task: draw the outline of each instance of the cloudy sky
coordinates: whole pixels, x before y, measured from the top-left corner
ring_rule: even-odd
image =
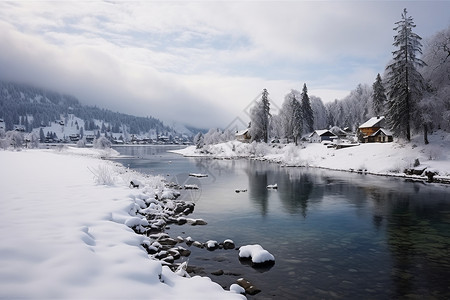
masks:
[[[168,125],[178,122],[200,127],[225,127],[237,117],[245,119],[245,110],[263,88],[267,88],[274,105],[281,106],[284,95],[292,89],[300,89],[305,81],[311,94],[320,97],[325,102],[343,98],[359,83],[373,84],[377,73],[382,73],[391,56],[394,23],[399,20],[405,6],[417,25],[415,32],[425,39],[433,34],[450,26],[450,1],[194,1],[145,1],[22,1],[6,2],[0,1],[0,79],[24,82],[75,95],[82,103],[140,116],[151,115],[162,120]]]

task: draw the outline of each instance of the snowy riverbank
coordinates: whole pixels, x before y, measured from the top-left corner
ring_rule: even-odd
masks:
[[[429,136],[430,144],[424,145],[420,136],[415,137],[412,142],[371,143],[340,149],[330,148],[325,145],[317,143],[303,143],[298,146],[293,145],[253,143],[251,144],[232,141],[215,145],[209,145],[197,150],[195,146],[190,146],[184,149],[171,151],[186,156],[204,156],[218,158],[238,158],[242,157],[265,160],[278,163],[287,166],[304,166],[381,175],[389,176],[408,177],[420,179],[429,179],[425,174],[428,171],[438,174],[433,177],[436,180],[450,183],[450,134],[443,132],[438,132]],[[404,169],[414,170],[421,175],[404,174]],[[414,167],[417,158],[420,164]]]
[[[113,162],[99,159],[117,153],[91,149],[70,148],[59,150],[26,150],[18,152],[0,151],[1,178],[0,187],[0,298],[53,298],[102,299],[111,298],[136,299],[243,299],[241,295],[226,291],[206,277],[185,278],[174,274],[168,267],[162,266],[160,261],[150,259],[143,245],[148,245],[149,238],[135,233],[132,229],[125,225],[135,220],[135,208],[144,191],[148,195],[161,192],[163,185],[160,177],[146,177],[126,170]],[[128,183],[133,179],[138,181],[146,188],[131,189]]]

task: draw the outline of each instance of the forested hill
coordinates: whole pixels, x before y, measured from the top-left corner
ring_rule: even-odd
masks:
[[[98,125],[98,121],[108,124],[111,132],[120,132],[125,125],[128,132],[132,134],[138,134],[148,132],[152,130],[163,133],[172,131],[172,129],[166,126],[158,119],[151,117],[138,117],[130,115],[96,107],[82,105],[77,98],[52,91],[23,84],[0,81],[0,118],[4,119],[6,131],[12,130],[15,125],[19,124],[24,126],[26,131],[29,132],[34,128],[48,126],[50,123],[60,119],[62,115],[72,114],[79,118],[84,120],[85,127],[84,130],[95,130]]]

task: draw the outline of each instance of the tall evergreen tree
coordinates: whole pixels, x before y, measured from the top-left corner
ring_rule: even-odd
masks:
[[[301,100],[301,107],[303,123],[303,129],[308,133],[313,131],[314,127],[314,113],[311,107],[311,103],[308,95],[306,83],[304,83],[302,91]]]
[[[376,116],[379,116],[384,114],[384,106],[387,102],[387,99],[385,89],[380,75],[379,72],[374,83],[373,84],[373,92],[372,101],[373,109]]]
[[[405,8],[400,21],[396,22],[396,27],[393,29],[398,32],[394,37],[394,41],[393,45],[398,48],[393,52],[393,62],[387,66],[387,86],[388,84],[387,94],[389,99],[388,106],[388,118],[391,127],[397,135],[405,136],[409,142],[411,138],[411,120],[417,117],[418,111],[416,108],[416,104],[420,99],[424,87],[422,75],[415,68],[426,64],[416,56],[422,53],[421,37],[412,31],[415,25],[412,17],[408,16]]]

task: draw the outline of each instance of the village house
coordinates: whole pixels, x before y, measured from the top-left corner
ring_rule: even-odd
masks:
[[[386,121],[384,116],[377,116],[373,117],[361,125],[359,127],[359,131],[360,141],[365,143],[378,142],[393,142],[393,134],[388,130],[384,128]]]
[[[328,130],[315,130],[314,132],[310,134],[309,139],[311,143],[320,143],[324,141],[332,141],[333,139],[337,139],[338,137]]]
[[[251,138],[248,127],[247,129],[242,130],[235,133],[235,139],[241,142],[250,142]]]

